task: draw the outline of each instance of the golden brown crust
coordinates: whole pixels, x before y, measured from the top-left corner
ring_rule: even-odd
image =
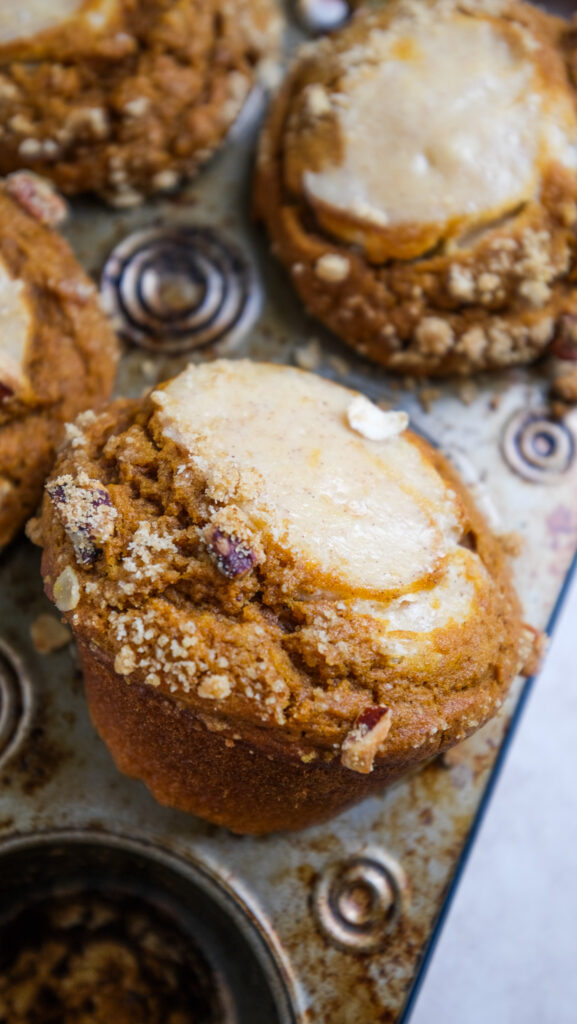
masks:
[[[314,760],[303,762],[267,734],[253,738],[213,731],[186,707],[140,684],[130,685],[86,650],[81,648],[85,688],[93,723],[112,753],[118,768],[126,774],[144,781],[159,802],[246,834],[259,834],[280,830],[301,829],[328,819],[349,806],[382,789],[413,766],[410,753],[390,759],[368,776],[349,771],[337,761]],[[423,756],[433,756],[440,748],[433,738]]]
[[[0,173],[5,174],[26,166],[53,180],[65,195],[94,190],[116,205],[127,206],[140,202],[148,193],[174,188],[183,177],[190,177],[218,146],[241,109],[257,75],[259,63],[277,48],[279,17],[274,0],[243,0],[235,4],[218,0],[115,0],[113,17],[100,32],[90,31],[78,17],[33,39],[0,45],[0,114],[1,122]]]
[[[518,210],[455,244],[435,225],[400,224],[395,228],[359,232],[359,225],[310,201],[303,186],[303,168],[318,169],[329,161],[339,161],[339,139],[326,107],[327,95],[339,89],[342,56],[362,46],[374,29],[386,31],[397,5],[386,4],[376,12],[360,11],[348,27],[304,51],[295,63],[273,106],[261,141],[255,188],[256,210],[307,309],[363,354],[397,371],[414,374],[467,373],[535,360],[553,339],[563,315],[576,313],[575,285],[576,275],[577,174],[554,159],[542,168],[539,193]],[[502,12],[504,23],[527,33],[546,89],[559,90],[575,103],[575,34],[565,22],[514,0],[493,3],[434,0],[440,6],[454,6],[491,21]],[[311,117],[316,121],[312,134],[306,126]]]
[[[216,521],[233,533],[232,509],[206,500],[204,471],[191,469],[177,445],[162,434],[152,400],[116,403],[81,431],[60,455],[43,507],[43,573],[47,592],[65,614],[79,642],[92,718],[123,771],[144,779],[159,800],[243,832],[303,827],[336,812],[466,736],[495,712],[517,670],[521,629],[519,609],[501,544],[494,538],[453,469],[421,439],[411,438],[458,496],[463,548],[477,551],[481,564],[472,611],[463,623],[453,619],[434,631],[434,640],[414,658],[390,658],[379,644],[379,623],[349,603],[324,596],[299,599],[303,566],[271,541],[261,553],[253,538],[238,544],[233,557],[242,560],[242,572],[229,571],[231,553],[206,543]],[[375,717],[381,722],[373,751],[367,734]],[[362,758],[349,748],[358,737],[364,742]],[[383,602],[396,595],[381,593]]]
[[[94,285],[81,268],[64,240],[31,216],[7,194],[3,185],[0,189],[0,259],[16,279],[22,281],[27,303],[31,306],[32,328],[24,368],[27,384],[23,392],[6,395],[0,402],[0,546],[6,544],[34,511],[64,432],[64,424],[75,418],[80,411],[97,405],[109,396],[114,379],[117,354],[116,340],[101,310]]]

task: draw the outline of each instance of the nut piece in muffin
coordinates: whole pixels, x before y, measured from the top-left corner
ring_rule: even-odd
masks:
[[[465,373],[532,361],[551,343],[566,315],[575,315],[577,264],[577,37],[566,22],[515,0],[392,0],[375,11],[360,11],[344,29],[302,49],[274,105],[261,140],[255,191],[257,211],[307,308],[358,351],[397,371],[419,374]]]
[[[43,573],[47,592],[70,623],[80,650],[92,719],[122,771],[144,780],[158,800],[243,833],[308,826],[359,800],[473,732],[495,712],[534,640],[523,626],[503,551],[453,470],[438,452],[408,430],[405,414],[384,412],[354,392],[297,369],[264,364],[219,361],[188,369],[141,401],[112,403],[62,452],[49,482],[43,508]]]
[[[68,246],[50,226],[63,220],[66,206],[49,184],[27,172],[18,172],[0,183],[0,547],[8,543],[36,508],[67,422],[108,398],[116,375],[117,342],[100,307],[96,288],[78,264]]]
[[[281,23],[275,0],[92,0],[4,0],[0,8],[0,174],[27,167],[53,180],[65,195],[93,190],[115,205],[126,207],[140,203],[147,194],[175,188],[183,178],[191,176],[219,145],[242,108],[262,66],[276,51]]]

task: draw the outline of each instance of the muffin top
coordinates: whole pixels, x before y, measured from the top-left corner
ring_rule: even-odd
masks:
[[[84,377],[93,377],[87,385],[89,397],[95,397],[99,391],[109,391],[115,368],[117,350],[114,337],[99,307],[95,286],[80,267],[64,240],[52,229],[66,218],[66,205],[48,182],[28,172],[20,172],[0,182],[0,220],[3,228],[0,243],[0,427],[42,409],[51,410],[56,419],[77,414],[78,401],[72,392],[84,385]],[[75,390],[71,384],[69,362],[73,362]],[[64,404],[64,410],[57,409],[60,402]]]
[[[277,51],[282,19],[275,0],[96,0],[8,0],[0,5],[0,112],[2,120],[1,175],[28,167],[55,182],[65,195],[94,190],[115,205],[126,207],[138,204],[151,192],[170,190],[197,171],[223,139],[244,106],[251,89]]]
[[[575,36],[567,22],[516,0],[392,0],[374,10],[360,9],[345,28],[301,49],[274,104],[260,144],[255,193],[256,208],[309,311],[364,354],[396,370],[414,373],[461,373],[533,361],[577,313],[573,281],[576,261],[577,185],[577,112]]]
[[[556,60],[521,21],[495,17],[497,4],[475,4],[475,18],[459,4],[396,0],[377,17],[358,23],[323,48],[315,80],[305,87],[296,105],[288,139],[287,182],[297,192],[301,187],[323,227],[340,237],[360,243],[374,260],[416,257],[444,240],[457,237],[510,214],[535,196],[552,163],[573,171],[577,168],[577,116],[559,55]]]
[[[65,204],[47,182],[27,172],[19,172],[0,183],[0,546],[8,542],[36,507],[66,423],[84,409],[108,399],[114,379],[117,356],[117,341],[100,307],[95,286],[76,261],[65,241],[51,228],[65,218]]]
[[[499,545],[442,457],[408,430],[404,413],[383,411],[360,395],[297,369],[245,362],[220,361],[190,368],[139,403],[117,403],[99,417],[75,428],[48,485],[43,517],[44,571],[48,593],[70,620],[78,640],[130,682],[152,686],[190,707],[215,729],[248,735],[264,730],[280,747],[294,746],[301,757],[341,756],[350,768],[359,716],[372,714],[388,734],[387,748],[398,750],[464,734],[495,709],[518,666],[520,626],[517,604]],[[368,759],[358,771],[371,770],[377,747]]]

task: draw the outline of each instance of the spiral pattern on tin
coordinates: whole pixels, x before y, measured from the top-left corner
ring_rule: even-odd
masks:
[[[510,467],[523,478],[534,483],[554,483],[569,469],[575,457],[575,440],[571,431],[565,423],[550,419],[546,412],[537,410],[531,411],[521,410],[508,421],[503,437],[503,453]]]
[[[236,245],[224,239],[213,228],[184,226],[149,229],[131,234],[114,249],[104,268],[101,284],[101,294],[105,310],[112,318],[120,333],[129,341],[150,351],[168,355],[182,354],[226,339],[227,349],[244,334],[259,312],[260,297],[253,270]]]
[[[18,655],[4,639],[0,637],[0,765],[3,766],[5,762],[17,749],[29,727],[33,706],[32,689],[22,661]]]

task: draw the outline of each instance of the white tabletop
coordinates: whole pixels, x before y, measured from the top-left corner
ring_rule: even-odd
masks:
[[[577,1015],[577,580],[567,598],[544,670],[535,683],[469,861],[455,897],[409,1023],[413,1024],[576,1024]]]

